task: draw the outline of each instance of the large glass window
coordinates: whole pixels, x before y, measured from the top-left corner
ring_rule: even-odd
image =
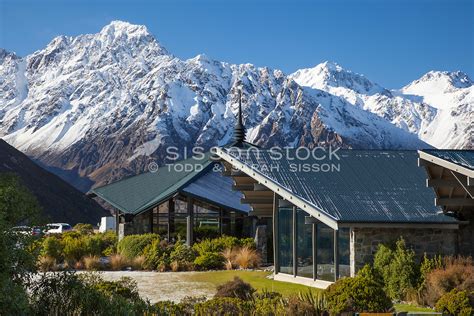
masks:
[[[350,275],[350,228],[341,228],[339,231],[339,278],[344,277],[349,277]]]
[[[335,273],[334,268],[334,232],[331,228],[326,225],[321,223],[317,225],[317,279],[329,281],[334,281],[334,277]]]
[[[299,209],[297,211],[297,252],[297,261],[296,259],[297,267],[297,275],[303,277],[313,278],[313,264],[312,241],[312,224],[305,224],[305,218],[309,214]]]
[[[279,252],[278,250],[279,258],[279,272],[289,274],[293,274],[293,241],[292,237],[293,231],[293,210],[290,208],[280,208],[278,214],[278,226],[279,232],[278,236]]]

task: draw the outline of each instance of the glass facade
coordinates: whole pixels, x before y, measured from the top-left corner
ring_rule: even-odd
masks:
[[[344,277],[349,277],[350,275],[350,228],[340,228],[339,231],[339,278]]]
[[[317,279],[329,281],[334,281],[335,268],[334,265],[334,230],[322,223],[318,223],[317,226]]]
[[[312,224],[305,224],[305,218],[309,214],[299,209],[297,211],[297,227],[296,236],[297,240],[296,245],[297,245],[296,254],[297,272],[297,276],[313,278],[313,265],[312,228]]]
[[[279,229],[278,238],[279,249],[278,253],[279,267],[279,272],[289,274],[293,274],[293,212],[292,208],[280,208],[278,214],[278,231]]]

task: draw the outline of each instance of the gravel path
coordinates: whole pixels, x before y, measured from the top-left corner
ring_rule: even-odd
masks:
[[[201,296],[212,297],[215,293],[215,288],[212,284],[204,282],[199,282],[187,281],[191,275],[203,272],[152,272],[130,271],[107,271],[105,272],[100,272],[100,276],[105,280],[112,281],[120,279],[122,277],[129,277],[136,281],[140,295],[144,298],[148,299],[151,303],[155,303],[159,301],[168,300],[178,302],[187,296]]]

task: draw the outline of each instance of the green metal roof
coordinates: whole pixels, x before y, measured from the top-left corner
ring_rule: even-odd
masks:
[[[425,185],[425,174],[423,169],[417,166],[417,151],[346,150],[337,150],[337,157],[327,155],[321,160],[321,151],[317,152],[317,156],[304,159],[299,159],[295,149],[288,149],[280,159],[275,159],[276,155],[267,150],[245,150],[240,152],[224,149],[231,157],[249,167],[254,175],[257,174],[274,183],[294,197],[302,200],[316,208],[322,213],[338,222],[358,223],[457,223],[456,219],[443,214],[442,209],[434,204],[435,195],[433,191]],[[329,171],[323,171],[325,167],[333,168]],[[300,156],[305,155],[305,151],[301,151]]]
[[[213,162],[209,159],[210,155],[208,152],[203,159],[191,158],[177,162],[173,164],[163,166],[155,173],[149,172],[135,176],[130,177],[114,183],[90,190],[92,193],[103,199],[116,208],[125,213],[133,214],[137,214],[148,209],[175,194],[179,189],[185,185],[209,166]],[[187,171],[183,168],[175,167],[180,164],[184,166],[189,164],[194,167]]]

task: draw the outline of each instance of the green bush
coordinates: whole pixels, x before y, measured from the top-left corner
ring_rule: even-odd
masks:
[[[169,301],[162,301],[155,303],[152,307],[152,312],[156,314],[162,316],[176,316],[187,315],[186,311],[185,310],[182,306],[181,304],[178,304],[168,300]]]
[[[196,253],[194,249],[179,241],[173,247],[169,257],[170,258],[170,262],[174,262],[180,266],[181,267],[187,267],[191,266],[196,258]]]
[[[224,261],[224,257],[219,253],[211,252],[206,252],[201,254],[194,260],[194,264],[197,268],[201,270],[222,269]]]
[[[144,265],[146,269],[157,270],[163,271],[167,270],[170,264],[170,254],[174,246],[168,244],[166,241],[161,241],[158,239],[154,239],[143,251],[143,256],[145,257],[145,261]]]
[[[286,315],[287,313],[285,307],[282,303],[283,301],[281,297],[277,297],[271,298],[265,297],[263,298],[259,298],[254,301],[254,305],[252,308],[254,312],[253,316],[254,315],[262,315],[269,316]]]
[[[401,237],[396,243],[395,249],[392,249],[384,245],[380,245],[374,257],[374,267],[377,273],[382,276],[385,289],[390,298],[397,300],[404,300],[409,292],[417,287],[419,276],[419,270],[415,260],[415,254],[413,250],[407,249],[404,241]]]
[[[256,248],[256,246],[254,238],[243,238],[239,240],[239,243],[241,247],[248,247],[254,249]]]
[[[126,280],[124,281],[109,282],[92,275],[83,275],[79,276],[73,273],[65,272],[53,274],[44,274],[34,281],[30,288],[30,306],[32,315],[62,315],[66,313],[68,315],[142,315],[150,310],[150,306],[138,297],[138,293],[132,283]]]
[[[80,237],[76,238],[70,235],[69,235],[63,238],[63,243],[64,247],[63,250],[65,260],[70,262],[74,261],[75,262],[81,260],[82,257],[86,255],[86,249],[84,244],[84,240]]]
[[[196,316],[207,316],[211,315],[216,316],[232,316],[249,315],[252,309],[252,305],[250,302],[246,301],[236,298],[222,297],[214,298],[205,302],[199,303],[195,305],[194,311]]]
[[[63,258],[63,251],[64,247],[62,242],[55,236],[49,236],[43,239],[41,254],[43,256],[47,256],[53,258],[57,261],[61,261]]]
[[[234,297],[239,298],[245,300],[252,298],[253,294],[254,294],[255,290],[250,284],[245,282],[239,277],[235,276],[233,280],[217,286],[217,292],[214,297]]]
[[[471,316],[474,312],[474,307],[471,302],[474,298],[474,293],[472,293],[469,296],[467,291],[460,291],[454,288],[453,290],[443,295],[438,301],[435,306],[435,310],[438,312],[442,312],[443,314],[461,316]]]
[[[94,228],[92,224],[77,223],[73,228],[75,232],[76,231],[82,235],[92,234],[94,232]]]
[[[385,292],[382,285],[377,279],[376,275],[371,267],[366,265],[355,278],[343,278],[328,287],[325,292],[328,306],[330,312],[336,314],[346,312],[384,312],[392,309],[392,302]]]
[[[154,241],[160,240],[159,235],[153,234],[143,234],[141,235],[132,235],[126,236],[118,243],[117,248],[117,252],[122,255],[129,259],[132,259],[142,254],[144,249]]]
[[[228,248],[230,249],[237,246],[240,246],[240,242],[238,238],[230,236],[223,236],[218,238],[212,239],[205,239],[200,242],[193,245],[194,250],[201,254],[212,252],[219,253],[223,251],[224,249]]]

